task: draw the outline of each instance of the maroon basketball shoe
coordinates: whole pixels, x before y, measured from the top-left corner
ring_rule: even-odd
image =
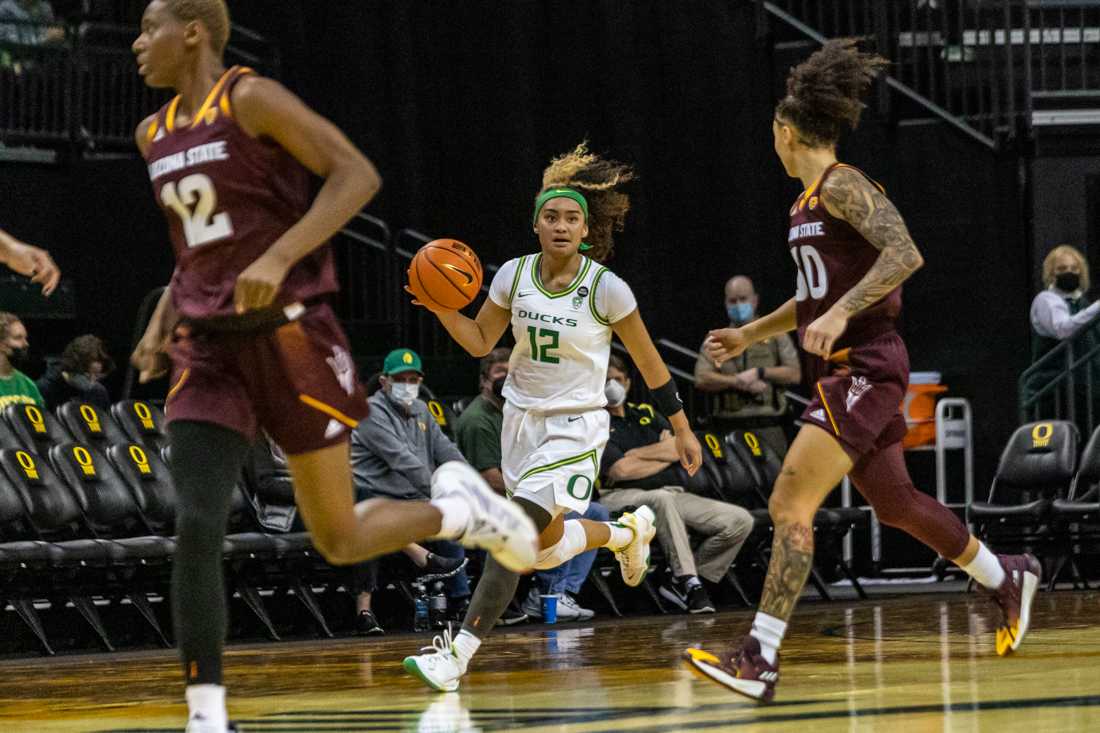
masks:
[[[997,556],[1005,572],[1005,579],[999,588],[988,591],[1001,610],[1002,618],[996,632],[995,646],[997,654],[1003,656],[1015,651],[1021,644],[1028,630],[1032,603],[1041,579],[1041,567],[1037,559],[1031,554]]]
[[[742,640],[739,647],[728,650],[723,658],[698,648],[688,648],[683,655],[686,662],[702,674],[736,692],[762,702],[770,702],[774,697],[778,676],[778,655],[774,665],[768,663],[762,656],[759,641],[750,635],[746,635]]]

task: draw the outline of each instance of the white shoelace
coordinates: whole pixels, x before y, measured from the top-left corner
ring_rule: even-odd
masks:
[[[433,637],[431,645],[422,647],[420,651],[438,654],[452,654],[452,647],[453,641],[449,623],[447,628],[443,630],[442,635],[437,635]]]

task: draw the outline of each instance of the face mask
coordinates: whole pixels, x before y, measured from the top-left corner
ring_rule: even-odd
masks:
[[[746,323],[752,319],[753,315],[753,307],[751,303],[747,302],[741,302],[727,306],[727,313],[731,322],[739,324]]]
[[[1057,275],[1055,279],[1055,286],[1060,290],[1064,292],[1075,292],[1080,286],[1080,274],[1069,272],[1064,272]]]
[[[607,381],[605,387],[605,395],[610,406],[615,407],[622,405],[625,401],[627,392],[625,386],[616,380],[612,379]]]
[[[502,393],[507,377],[508,376],[501,376],[494,380],[491,385],[492,393],[497,399],[503,399],[503,393]]]
[[[27,363],[29,350],[26,346],[21,348],[13,348],[8,358],[13,365],[17,367]]]
[[[415,383],[400,383],[394,382],[391,387],[391,396],[397,401],[409,407],[418,397],[420,385]]]

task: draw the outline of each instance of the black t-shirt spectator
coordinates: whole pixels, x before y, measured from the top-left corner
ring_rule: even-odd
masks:
[[[36,381],[46,403],[46,407],[51,410],[71,400],[77,400],[89,403],[107,411],[110,407],[110,395],[102,384],[82,374],[70,374],[67,379],[63,374],[63,370],[60,360],[50,359],[48,364],[46,373]]]
[[[607,475],[612,466],[630,450],[655,443],[661,440],[662,432],[671,428],[667,420],[647,405],[641,407],[631,404],[626,404],[624,417],[611,416],[609,439],[601,461],[601,472],[605,488],[612,487]],[[673,485],[684,485],[685,477],[679,469],[679,464],[673,463],[654,475],[641,479],[633,479],[628,482],[629,487],[634,488],[650,489]]]

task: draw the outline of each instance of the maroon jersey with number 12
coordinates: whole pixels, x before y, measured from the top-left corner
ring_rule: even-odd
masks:
[[[222,75],[188,125],[176,124],[178,96],[161,109],[148,130],[149,145],[146,157],[155,197],[166,213],[177,263],[171,286],[174,304],[184,318],[193,320],[234,315],[233,296],[237,277],[305,214],[312,202],[309,171],[275,142],[252,137],[235,122],[230,97],[239,79],[255,72],[235,65]],[[331,249],[327,244],[308,254],[291,269],[282,285],[276,304],[308,300],[337,290],[338,286]]]

